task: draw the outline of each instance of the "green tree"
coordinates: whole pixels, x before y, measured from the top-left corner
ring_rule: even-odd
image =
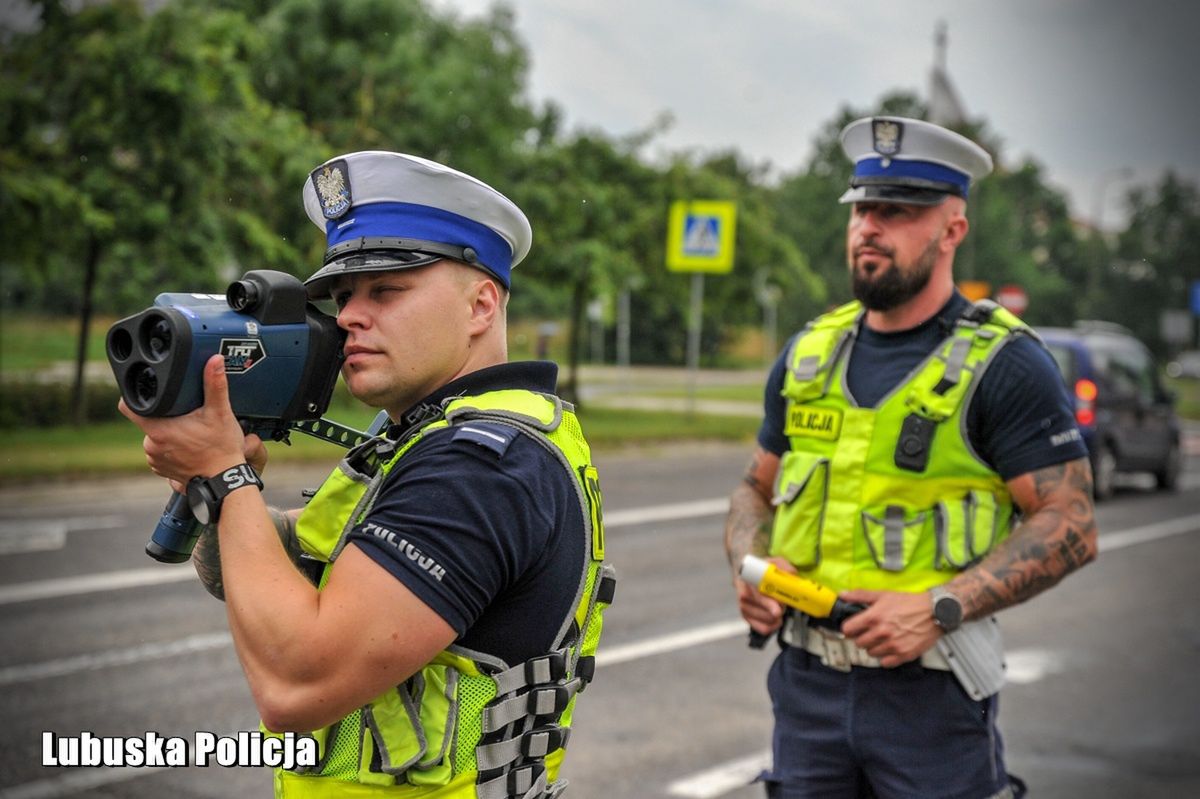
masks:
[[[303,178],[296,165],[311,161],[314,142],[295,115],[277,111],[259,99],[250,85],[245,55],[257,44],[252,30],[238,14],[210,13],[172,4],[150,14],[139,2],[120,0],[67,13],[59,2],[45,0],[39,29],[10,38],[3,47],[0,123],[4,133],[0,149],[0,234],[6,243],[2,264],[5,305],[77,310],[81,320],[75,391],[77,415],[82,408],[83,362],[93,308],[127,308],[168,287],[212,290],[219,274],[244,265],[293,269],[299,255],[272,218],[279,180],[297,186]]]
[[[1161,355],[1166,355],[1166,344],[1160,336],[1160,313],[1165,309],[1186,309],[1191,285],[1200,278],[1200,258],[1196,254],[1196,242],[1200,240],[1200,195],[1195,184],[1183,180],[1173,173],[1167,173],[1156,187],[1136,189],[1127,196],[1131,216],[1127,229],[1117,237],[1116,257],[1106,264],[1097,264],[1101,277],[1100,318],[1120,323],[1131,329]]]
[[[520,282],[514,297],[513,312],[554,313],[568,310],[568,374],[562,391],[569,400],[579,402],[577,370],[582,348],[585,309],[592,296],[612,296],[641,271],[640,254],[653,220],[654,199],[660,194],[656,173],[635,158],[636,139],[617,141],[595,132],[580,132],[560,140],[553,117],[543,120],[539,142],[514,177],[512,196],[531,218],[535,243],[529,259],[520,266]],[[527,301],[521,296],[528,282],[541,287]]]
[[[221,0],[220,5],[246,13],[263,39],[263,46],[248,54],[255,88],[269,103],[293,110],[328,146],[326,157],[353,150],[378,149],[406,152],[443,162],[499,186],[505,186],[523,152],[521,144],[535,124],[535,114],[524,97],[529,55],[517,35],[512,11],[499,4],[481,18],[464,20],[452,13],[436,13],[422,0]],[[209,7],[211,0],[187,0],[198,7]]]
[[[969,214],[972,226],[968,241],[974,239],[975,278],[989,282],[995,290],[1006,284],[1020,285],[1031,300],[1024,319],[1035,325],[1068,325],[1081,314],[1085,298],[1087,271],[1084,247],[1070,218],[1065,196],[1045,184],[1040,167],[1034,161],[1026,161],[1012,170],[1000,163],[995,172],[974,188]]]

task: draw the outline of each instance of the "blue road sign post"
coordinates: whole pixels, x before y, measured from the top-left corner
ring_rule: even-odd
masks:
[[[691,304],[688,329],[687,366],[689,376],[688,413],[694,413],[696,386],[699,362],[704,284],[704,273],[724,274],[730,272],[733,266],[736,230],[736,204],[728,201],[674,201],[670,208],[667,236],[666,263],[670,271],[691,272]]]

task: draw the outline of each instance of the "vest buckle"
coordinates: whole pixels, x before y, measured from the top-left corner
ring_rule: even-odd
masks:
[[[508,772],[506,779],[506,793],[511,796],[523,796],[541,776],[545,771],[545,766],[539,763],[515,768]]]
[[[549,725],[526,732],[522,735],[520,741],[520,751],[523,756],[533,758],[542,758],[566,745],[570,730],[559,726]]]
[[[526,685],[532,685],[554,683],[564,678],[566,674],[566,656],[561,652],[556,652],[548,655],[534,658],[525,662],[524,667]]]
[[[530,715],[537,716],[557,715],[567,708],[572,694],[566,686],[559,685],[546,688],[538,688],[529,692],[527,702],[527,710]]]

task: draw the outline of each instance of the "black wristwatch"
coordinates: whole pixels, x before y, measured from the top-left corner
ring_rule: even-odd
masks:
[[[952,632],[961,626],[964,613],[962,603],[957,597],[942,586],[934,586],[929,592],[932,598],[932,610],[934,622],[945,632]]]
[[[194,516],[201,524],[212,525],[218,522],[223,501],[228,494],[238,489],[256,485],[261,492],[263,484],[255,470],[246,462],[208,478],[197,476],[189,481],[187,487],[187,499]]]

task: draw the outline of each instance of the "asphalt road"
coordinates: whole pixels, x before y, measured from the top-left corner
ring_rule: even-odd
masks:
[[[186,567],[154,564],[141,551],[167,497],[162,483],[150,477],[0,491],[0,799],[43,797],[268,797],[271,777],[265,769],[187,766],[176,768],[68,768],[43,766],[43,734],[145,737],[148,731],[193,742],[198,730],[227,735],[258,726],[229,638],[222,605],[208,597]],[[680,449],[598,457],[605,494],[609,552],[621,575],[616,601],[607,618],[597,679],[581,698],[565,771],[573,799],[680,797],[746,799],[763,794],[746,783],[766,762],[770,725],[764,678],[772,654],[748,649],[734,606],[720,542],[725,499],[749,457],[744,448],[688,446]],[[1182,491],[1168,496],[1129,486],[1100,508],[1101,559],[1045,596],[1003,614],[1012,678],[1002,697],[1000,718],[1012,771],[1027,779],[1036,797],[1200,797],[1200,597],[1194,574],[1200,559],[1200,459],[1192,455]],[[278,469],[267,473],[269,502],[290,505],[322,476],[317,469]]]

